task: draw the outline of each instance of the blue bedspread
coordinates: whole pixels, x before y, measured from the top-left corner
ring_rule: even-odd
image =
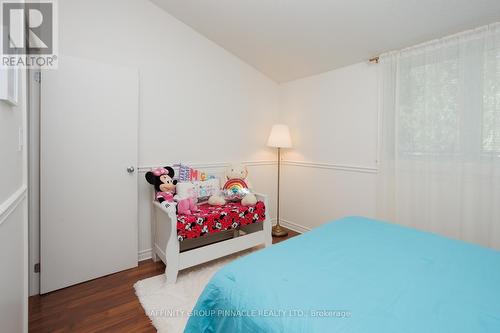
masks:
[[[214,332],[258,332],[407,333],[475,333],[500,333],[500,252],[399,226],[359,217],[349,217],[324,225],[305,234],[234,261],[217,272],[205,288],[196,305],[185,329],[187,333]]]

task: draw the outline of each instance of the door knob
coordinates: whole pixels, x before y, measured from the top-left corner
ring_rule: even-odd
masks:
[[[129,166],[127,169],[127,172],[131,174],[132,173],[136,170],[135,169],[133,166]]]

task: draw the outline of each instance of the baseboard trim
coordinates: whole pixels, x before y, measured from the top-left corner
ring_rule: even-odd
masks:
[[[335,164],[325,163],[311,162],[301,161],[283,160],[283,164],[285,165],[301,167],[313,168],[320,169],[325,169],[343,171],[351,172],[366,173],[377,173],[379,168],[373,167],[360,166],[348,165]]]
[[[0,225],[12,214],[22,201],[26,198],[27,194],[27,186],[23,185],[3,203],[0,206]]]
[[[210,163],[183,163],[193,168],[202,169],[224,169],[231,164],[227,162],[214,162]],[[257,160],[253,161],[247,161],[241,162],[247,166],[265,166],[276,165],[278,161],[266,160]],[[138,173],[145,173],[159,166],[148,165],[150,166],[138,166]],[[164,163],[158,164],[161,166],[172,165],[177,163]]]
[[[282,219],[280,219],[280,224],[284,227],[288,229],[302,234],[303,233],[305,233],[311,230],[311,228],[289,221]]]
[[[141,261],[147,260],[152,258],[152,249],[145,249],[147,250],[142,250],[138,252],[138,259],[139,263]]]

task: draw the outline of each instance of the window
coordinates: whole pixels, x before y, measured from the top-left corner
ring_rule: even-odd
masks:
[[[403,60],[400,69],[399,126],[398,136],[400,153],[428,154],[455,153],[460,152],[460,129],[458,67],[457,59],[440,62],[415,66],[406,65]]]
[[[399,153],[405,155],[447,155],[476,156],[480,154],[491,154],[500,155],[500,49],[497,48],[485,53],[479,52],[463,55],[464,51],[456,46],[450,47],[422,55],[414,55],[400,58],[398,74],[397,111],[397,145]],[[470,48],[482,46],[471,43]]]
[[[482,136],[482,147],[484,152],[491,153],[500,153],[500,50],[494,50],[492,55],[486,57],[484,69],[484,84],[483,107]]]

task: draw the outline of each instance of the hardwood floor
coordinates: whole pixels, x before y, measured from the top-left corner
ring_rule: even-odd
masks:
[[[144,332],[156,332],[145,314],[134,291],[133,284],[139,280],[165,273],[164,272],[165,267],[161,261],[156,263],[151,260],[147,260],[139,263],[138,267],[83,283],[44,295],[29,297],[29,332],[48,332],[52,333],[61,332]],[[290,231],[288,237],[278,238],[273,238],[273,243],[277,243],[297,235],[297,232]]]

